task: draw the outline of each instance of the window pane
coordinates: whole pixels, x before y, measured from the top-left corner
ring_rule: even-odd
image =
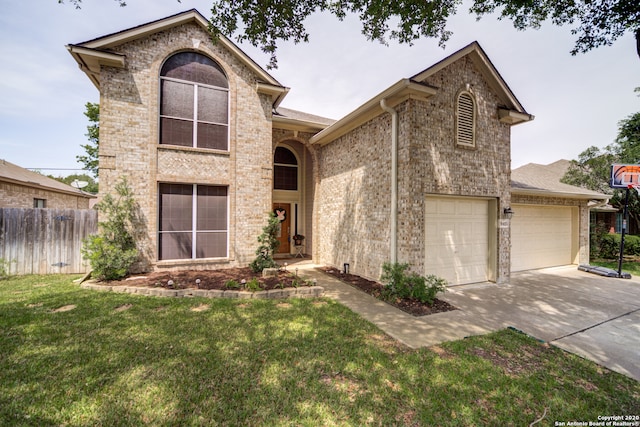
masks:
[[[166,80],[162,80],[161,83],[162,98],[161,109],[161,115],[188,119],[193,120],[194,116],[193,108],[194,106],[194,85],[186,83],[175,82]]]
[[[161,134],[161,139],[160,143],[163,144],[175,145],[193,147],[193,121],[189,121],[176,119],[161,118],[160,130]]]
[[[223,70],[216,62],[205,56],[194,52],[181,52],[170,57],[163,66],[161,71],[161,75],[178,79],[191,81],[221,87],[228,88],[228,82]]]
[[[200,148],[216,149],[228,151],[228,127],[225,125],[216,125],[198,122],[197,136],[198,138],[197,146]]]
[[[159,236],[159,260],[184,259],[192,259],[192,236],[191,232],[184,232],[182,233],[161,233]]]
[[[190,185],[176,184],[160,184],[160,202],[159,210],[160,212],[159,231],[188,231],[192,230],[192,214],[193,210],[192,199],[192,195],[193,187]]]
[[[298,167],[282,166],[274,165],[274,189],[287,190],[297,190],[297,175]]]
[[[227,230],[227,188],[215,186],[198,186],[197,213],[197,230]]]
[[[228,124],[228,92],[200,86],[198,88],[198,120],[223,124]]]
[[[297,165],[297,160],[295,156],[289,149],[282,147],[277,147],[275,151],[274,158],[274,163],[293,165]]]
[[[196,258],[227,257],[227,232],[197,232],[197,237]]]

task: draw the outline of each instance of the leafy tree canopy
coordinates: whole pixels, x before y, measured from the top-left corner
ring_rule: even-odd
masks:
[[[88,170],[96,179],[98,177],[99,157],[99,104],[95,103],[87,102],[85,106],[86,110],[84,113],[90,123],[87,127],[87,136],[89,143],[81,146],[85,151],[87,155],[80,155],[76,156],[77,162],[84,164],[84,169]]]
[[[47,176],[65,184],[73,186],[74,181],[85,182],[88,184],[84,187],[79,189],[83,191],[88,192],[94,194],[98,194],[98,183],[90,176],[86,174],[74,174],[64,177],[59,177],[48,175]]]
[[[619,122],[618,135],[615,141],[602,149],[595,147],[589,147],[579,155],[577,160],[572,160],[570,166],[562,180],[562,182],[612,195],[610,203],[613,207],[623,208],[626,190],[622,189],[613,190],[609,187],[610,171],[611,165],[615,163],[628,164],[640,163],[640,111]],[[640,199],[636,191],[631,191],[629,201],[629,214],[640,225]]]
[[[276,49],[279,41],[307,42],[309,37],[303,21],[316,12],[329,12],[342,21],[348,14],[357,14],[362,24],[362,33],[369,40],[374,40],[386,44],[388,39],[394,39],[401,43],[410,43],[422,37],[437,38],[441,47],[450,38],[451,32],[446,29],[446,21],[456,13],[463,0],[340,0],[213,0],[210,28],[214,36],[221,34],[231,36],[237,33],[236,40],[249,42],[271,56],[269,68],[277,67]],[[500,19],[510,19],[518,30],[538,29],[544,21],[549,21],[554,25],[573,25],[572,33],[578,37],[571,54],[583,53],[603,45],[609,45],[626,32],[634,32],[638,41],[638,55],[640,55],[640,2],[633,0],[475,0],[468,11],[478,17],[497,12]],[[66,0],[79,9],[82,0]],[[114,0],[122,6],[126,5],[125,0]]]

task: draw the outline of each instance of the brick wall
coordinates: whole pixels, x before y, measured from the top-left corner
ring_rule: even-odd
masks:
[[[0,182],[0,207],[30,208],[34,208],[34,199],[45,199],[45,208],[72,209],[89,209],[89,198],[75,196],[73,195],[49,191],[45,189],[30,187],[13,183]]]
[[[431,194],[478,197],[494,200],[498,212],[510,204],[510,127],[498,121],[497,113],[500,101],[469,58],[463,58],[430,77],[425,83],[437,88],[438,93],[426,101],[410,99],[396,106],[399,121],[398,158],[398,262],[409,262],[415,272],[423,273],[425,256],[424,247],[425,232],[424,214],[426,195]],[[320,262],[338,266],[348,261],[353,272],[377,280],[383,262],[390,260],[390,174],[391,116],[380,109],[382,114],[320,149],[320,183],[317,197],[319,233],[316,242]],[[455,145],[454,107],[457,93],[466,88],[474,94],[478,108],[476,149],[462,148]],[[509,280],[509,227],[494,227],[496,235],[496,281],[501,283]]]
[[[193,268],[244,265],[252,260],[257,246],[256,238],[265,224],[271,201],[271,99],[256,92],[256,78],[246,66],[220,44],[213,44],[208,33],[196,24],[187,24],[114,47],[113,51],[127,56],[125,69],[103,67],[101,74],[100,190],[112,189],[120,177],[126,177],[133,190],[141,215],[139,246],[143,253],[143,260],[136,268],[141,271],[154,269]],[[230,126],[229,152],[225,152],[179,147],[159,146],[159,75],[162,64],[172,54],[184,50],[197,51],[214,59],[224,70],[228,77],[230,90]],[[159,182],[171,182],[229,186],[229,258],[215,262],[203,261],[157,262],[157,233],[158,199],[157,190]],[[196,49],[194,40],[201,41]]]

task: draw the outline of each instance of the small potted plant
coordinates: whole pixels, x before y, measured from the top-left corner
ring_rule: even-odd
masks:
[[[303,241],[305,238],[306,237],[300,234],[296,234],[293,236],[294,244],[294,245],[299,246],[303,244]]]

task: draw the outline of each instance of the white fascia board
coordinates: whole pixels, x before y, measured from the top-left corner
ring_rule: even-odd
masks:
[[[611,196],[603,194],[582,194],[576,193],[556,192],[540,189],[530,189],[512,188],[511,192],[512,194],[530,196],[553,197],[565,198],[574,199],[597,200],[608,200]]]
[[[409,79],[403,79],[363,104],[355,110],[317,134],[310,139],[311,144],[326,144],[336,139],[384,112],[380,104],[381,99],[385,99],[388,105],[392,107],[409,98],[426,99],[436,94],[437,89],[418,83]]]

